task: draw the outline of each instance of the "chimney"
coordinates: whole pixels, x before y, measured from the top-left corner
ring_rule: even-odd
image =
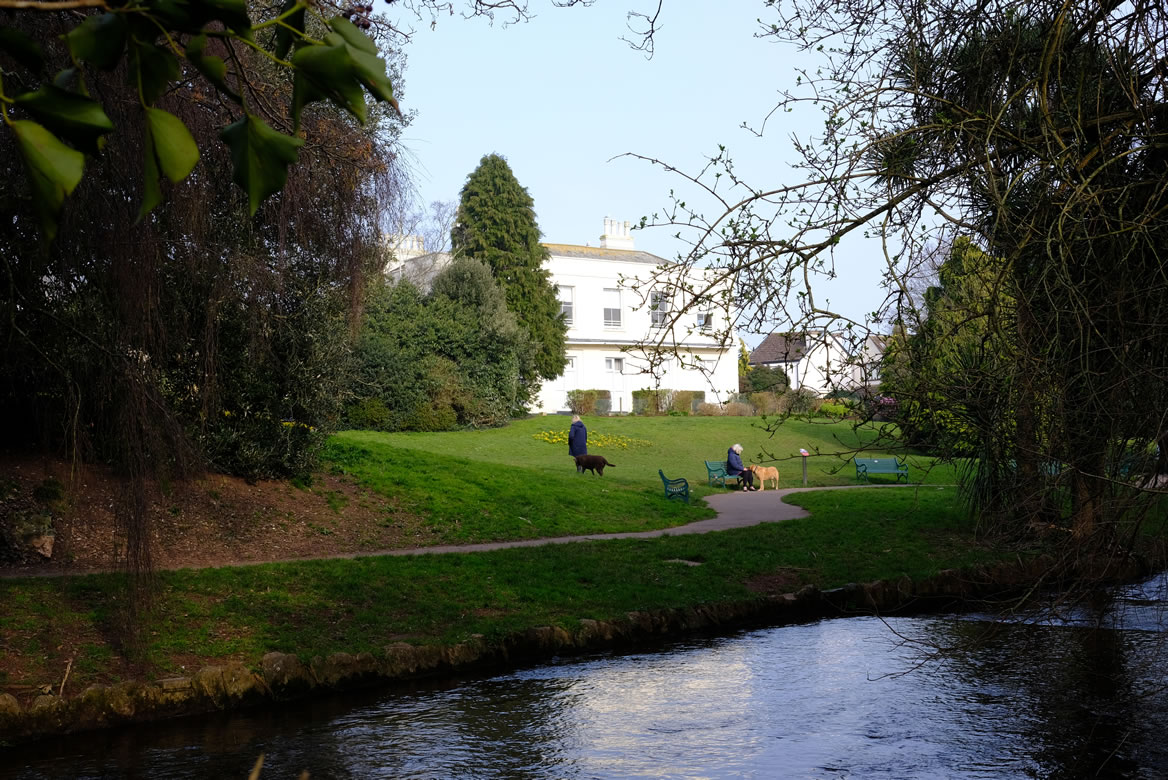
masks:
[[[600,237],[600,247],[608,249],[634,250],[634,241],[630,233],[630,225],[628,221],[621,222],[605,217],[604,222],[604,232]]]
[[[425,254],[423,237],[416,235],[409,235],[395,234],[388,237],[386,242],[395,255],[399,262]]]

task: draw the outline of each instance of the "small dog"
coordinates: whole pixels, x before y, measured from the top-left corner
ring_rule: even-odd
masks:
[[[590,470],[595,474],[602,476],[605,466],[616,466],[608,461],[602,456],[598,455],[576,455],[575,459],[577,471],[582,474],[585,470]]]
[[[779,473],[777,468],[760,466],[752,464],[747,468],[754,472],[755,479],[758,484],[760,490],[766,490],[766,481],[773,479],[775,489],[779,489]]]

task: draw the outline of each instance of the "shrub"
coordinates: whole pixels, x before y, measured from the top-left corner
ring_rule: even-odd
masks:
[[[899,405],[895,398],[887,396],[878,396],[872,400],[871,412],[873,420],[881,422],[897,420],[899,415]]]
[[[724,414],[728,416],[753,416],[754,410],[750,404],[736,401],[725,404]]]
[[[725,411],[721,405],[716,403],[711,403],[703,402],[698,404],[697,413],[702,416],[721,416],[725,414]]]
[[[809,414],[814,410],[816,399],[815,394],[806,389],[801,388],[797,390],[789,390],[783,393],[780,402],[780,413],[801,414]]]
[[[209,463],[217,470],[242,476],[250,480],[309,474],[316,465],[318,454],[326,435],[305,423],[274,419],[262,413],[227,414],[213,426],[209,425],[200,442],[208,454]]]
[[[612,404],[611,395],[611,391],[604,389],[597,389],[590,391],[596,394],[595,413],[598,415],[608,415],[611,411]]]
[[[656,399],[656,394],[654,390],[646,388],[645,389],[635,390],[632,393],[632,413],[638,415],[650,415],[655,414],[657,410]]]
[[[692,409],[696,395],[696,391],[673,391],[669,411],[688,415]]]
[[[789,380],[783,369],[773,366],[761,366],[754,366],[746,376],[749,387],[745,389],[757,392],[781,392],[789,387]]]
[[[590,415],[595,413],[597,397],[595,390],[573,390],[568,392],[567,397],[567,403],[569,408],[574,414],[581,415]]]
[[[391,412],[383,400],[377,397],[363,399],[350,406],[347,411],[347,422],[350,427],[356,429],[379,430],[390,430]]]
[[[457,414],[451,407],[425,404],[416,407],[406,420],[402,427],[407,430],[426,432],[447,431],[457,427]]]
[[[769,415],[777,413],[780,407],[779,398],[774,392],[758,392],[750,395],[750,402],[758,414]]]
[[[819,416],[828,417],[835,417],[839,418],[848,416],[852,413],[852,409],[848,405],[836,402],[831,399],[826,399],[815,403],[815,414]]]

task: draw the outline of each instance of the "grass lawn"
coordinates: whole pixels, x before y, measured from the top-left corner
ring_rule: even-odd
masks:
[[[633,611],[742,600],[756,595],[751,583],[780,581],[794,591],[806,583],[832,588],[849,582],[908,576],[916,578],[994,558],[998,553],[978,546],[959,504],[951,470],[926,470],[928,459],[910,457],[910,475],[925,487],[808,493],[790,497],[813,512],[811,518],[711,534],[643,540],[613,540],[469,554],[366,558],[156,573],[156,602],[137,643],[124,642],[124,581],[114,575],[0,581],[0,686],[43,686],[59,682],[62,669],[73,659],[70,687],[131,677],[179,674],[229,658],[254,666],[267,651],[295,652],[305,658],[337,652],[379,652],[390,642],[449,643],[480,633],[492,638],[525,627],[552,624],[572,626],[581,618],[612,619]],[[464,542],[648,529],[678,525],[713,514],[700,500],[687,505],[665,500],[657,470],[688,479],[697,497],[724,490],[707,486],[703,459],[724,459],[727,446],[740,441],[747,461],[777,460],[784,488],[801,483],[799,447],[818,453],[808,459],[810,485],[855,484],[854,469],[834,454],[869,442],[875,433],[841,424],[789,423],[772,437],[751,418],[589,418],[589,450],[617,464],[602,476],[578,475],[566,453],[566,416],[530,418],[501,429],[429,434],[340,433],[330,440],[325,461],[426,518],[439,541]]]
[[[829,588],[851,582],[908,576],[917,578],[999,557],[976,543],[952,487],[928,487],[800,494],[795,499],[814,513],[810,518],[704,535],[579,543],[478,553],[320,561],[158,573],[158,601],[141,646],[131,653],[119,643],[119,606],[125,590],[116,575],[0,581],[0,602],[7,606],[0,623],[0,643],[21,656],[22,684],[47,684],[58,678],[67,658],[76,657],[73,682],[78,686],[144,672],[159,676],[188,672],[209,662],[231,658],[253,665],[269,650],[296,653],[306,659],[339,651],[379,653],[389,642],[454,643],[477,633],[493,638],[524,627],[557,624],[572,628],[580,618],[614,619],[629,612],[754,598],[752,579],[780,574],[793,591],[807,583]]]
[[[566,449],[567,416],[529,418],[498,429],[436,433],[341,432],[332,438],[324,456],[335,468],[356,476],[367,487],[400,500],[404,508],[428,518],[436,543],[459,543],[665,528],[712,516],[699,500],[690,506],[665,501],[658,469],[671,478],[686,477],[694,497],[724,492],[726,488],[709,486],[703,460],[724,460],[730,444],[743,443],[745,462],[772,463],[779,467],[782,488],[802,485],[800,446],[816,454],[808,458],[808,486],[856,484],[854,467],[844,458],[876,437],[876,430],[837,423],[788,422],[773,435],[762,428],[758,418],[708,417],[625,417],[589,418],[589,451],[617,464],[601,477],[577,474]],[[951,467],[934,467],[930,458],[909,456],[910,478],[930,484],[951,484],[956,480]],[[891,478],[873,477],[873,482],[891,482]],[[865,454],[889,455],[876,449]]]

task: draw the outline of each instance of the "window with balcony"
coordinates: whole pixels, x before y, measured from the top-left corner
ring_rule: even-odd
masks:
[[[558,298],[565,324],[571,327],[574,323],[574,288],[570,286],[561,286],[557,288],[558,292]]]
[[[621,312],[620,289],[606,288],[603,292],[603,305],[604,327],[609,328],[618,328],[622,327]]]

